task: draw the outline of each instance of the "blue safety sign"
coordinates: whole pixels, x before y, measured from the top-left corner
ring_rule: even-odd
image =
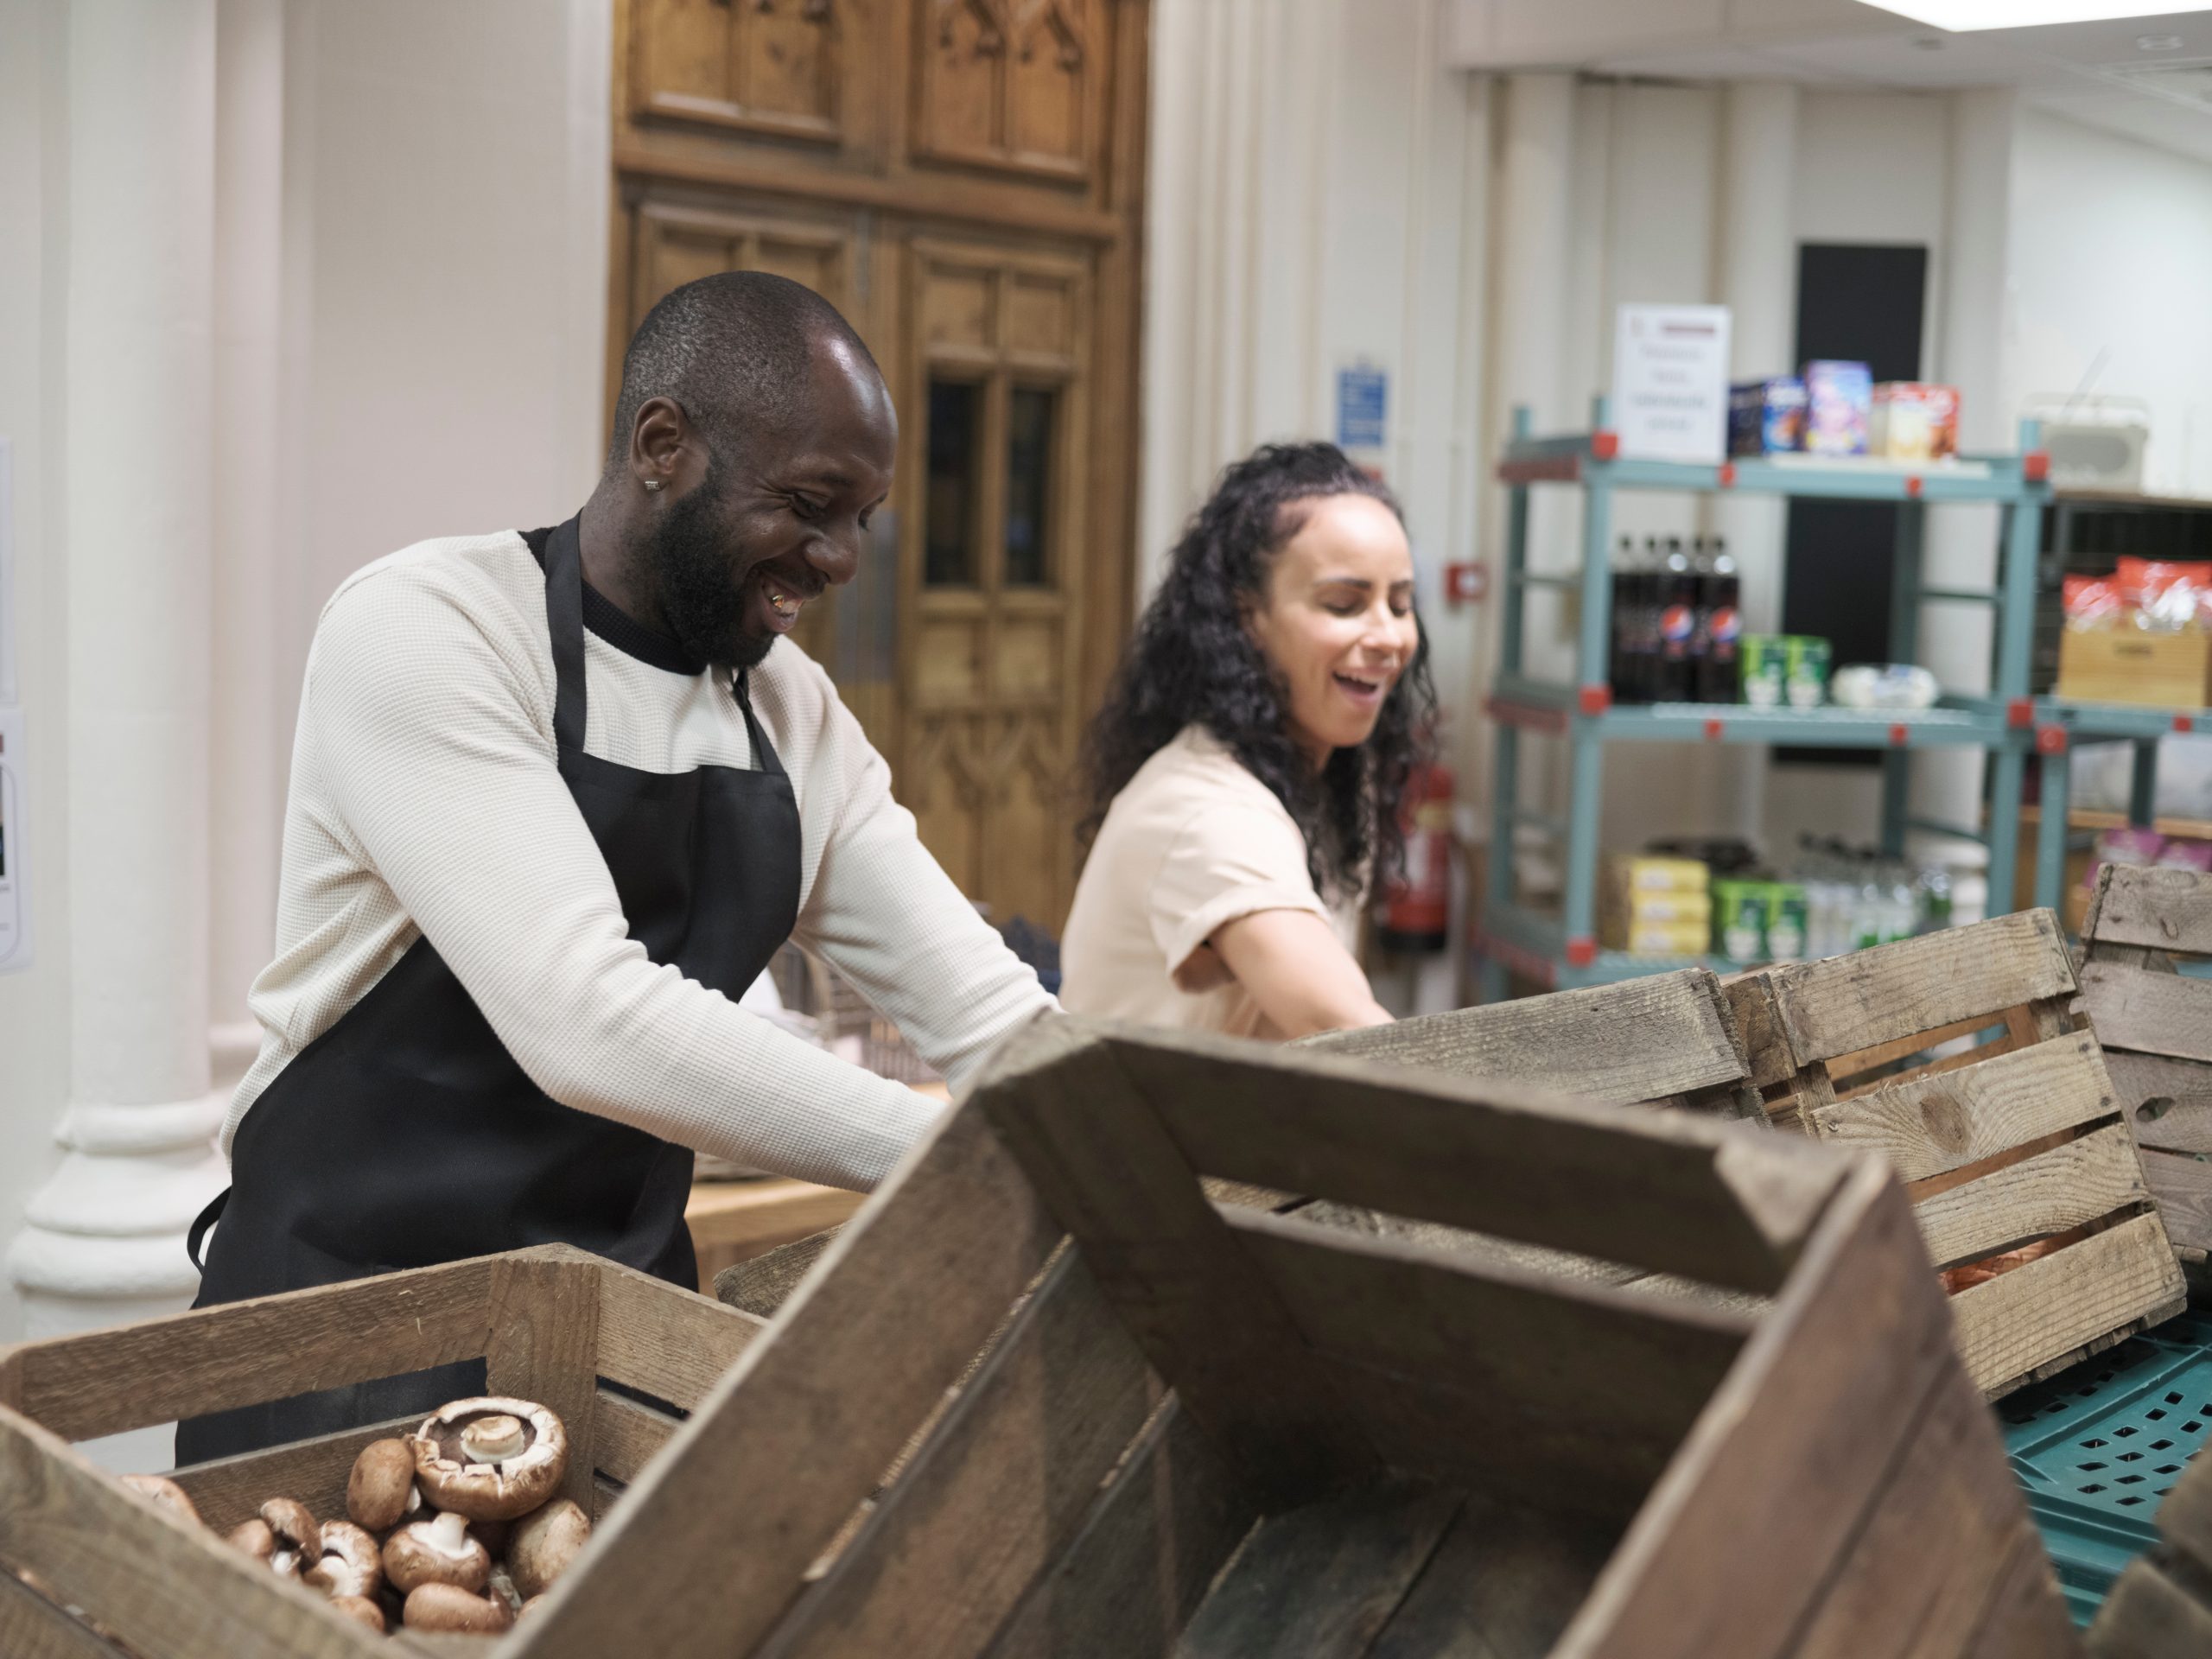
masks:
[[[1337,376],[1337,442],[1341,448],[1382,448],[1386,445],[1388,373],[1381,368],[1363,365],[1340,369]]]

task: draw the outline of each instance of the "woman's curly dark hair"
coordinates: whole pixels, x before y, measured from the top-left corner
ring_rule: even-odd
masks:
[[[1335,445],[1316,442],[1265,446],[1224,469],[1210,497],[1188,522],[1085,741],[1084,764],[1090,804],[1079,833],[1088,845],[1114,799],[1147,760],[1191,723],[1202,724],[1281,799],[1306,836],[1309,871],[1319,890],[1349,895],[1370,874],[1376,891],[1403,866],[1403,836],[1395,807],[1410,772],[1427,760],[1436,707],[1425,637],[1389,696],[1372,734],[1357,748],[1337,748],[1318,774],[1289,730],[1287,689],[1246,627],[1247,613],[1262,603],[1273,558],[1305,522],[1300,504],[1338,494],[1365,494],[1404,516],[1388,487],[1355,467]]]

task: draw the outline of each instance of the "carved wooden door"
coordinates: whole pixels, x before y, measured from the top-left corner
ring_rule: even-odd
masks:
[[[803,625],[799,643],[827,667],[893,767],[894,787],[954,880],[1001,921],[1018,915],[1057,930],[1072,890],[1076,745],[1126,633],[1133,568],[1136,327],[1147,0],[617,0],[615,98],[618,218],[610,323],[609,408],[627,334],[661,293],[710,270],[757,267],[794,276],[836,302],[865,336],[890,380],[901,422],[899,480],[862,576]]]

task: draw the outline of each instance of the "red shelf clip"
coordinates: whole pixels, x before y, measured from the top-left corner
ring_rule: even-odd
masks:
[[[1597,948],[1595,940],[1587,937],[1580,937],[1567,939],[1565,947],[1565,958],[1569,966],[1577,969],[1589,968],[1594,962]]]
[[[2068,733],[2064,727],[2054,723],[2041,725],[2036,730],[2036,747],[2038,753],[2049,755],[2063,753],[2067,750],[2069,742]]]
[[[2172,719],[2173,729],[2177,733],[2187,734],[2194,730],[2194,721],[2192,716],[2185,713],[2177,713]]]
[[[1923,481],[1921,475],[1910,475],[1905,481],[1905,493],[1908,498],[1916,499],[1921,498]]]
[[[1610,461],[1617,458],[1618,451],[1618,437],[1617,432],[1610,429],[1599,429],[1592,434],[1590,448],[1592,457],[1601,461]]]
[[[1602,715],[1611,709],[1613,700],[1611,687],[1605,685],[1584,685],[1578,690],[1578,706],[1580,715],[1592,717]]]
[[[1732,462],[1724,462],[1719,468],[1717,482],[1719,488],[1729,488],[1734,486],[1737,480],[1737,471]]]
[[[2025,453],[2022,459],[2022,473],[2024,480],[2032,482],[2043,482],[2049,477],[2050,458],[2047,450],[2035,449]]]
[[[1707,741],[1720,741],[1725,733],[1724,721],[1718,717],[1706,719],[1703,724],[1703,735]]]
[[[2012,728],[2024,728],[2033,724],[2033,701],[2028,697],[2013,697],[2008,701],[2006,710],[2006,724]]]
[[[1906,746],[1909,735],[1908,727],[1902,722],[1890,726],[1888,734],[1888,740],[1891,747],[1902,747]]]

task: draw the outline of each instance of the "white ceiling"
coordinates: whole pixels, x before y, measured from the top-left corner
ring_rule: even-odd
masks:
[[[1450,48],[1454,63],[1474,69],[1568,68],[1601,74],[1686,80],[1783,79],[1828,86],[1918,90],[2016,84],[2027,102],[2082,122],[2212,162],[2212,9],[2127,20],[1949,35],[1856,0],[1457,0]]]

